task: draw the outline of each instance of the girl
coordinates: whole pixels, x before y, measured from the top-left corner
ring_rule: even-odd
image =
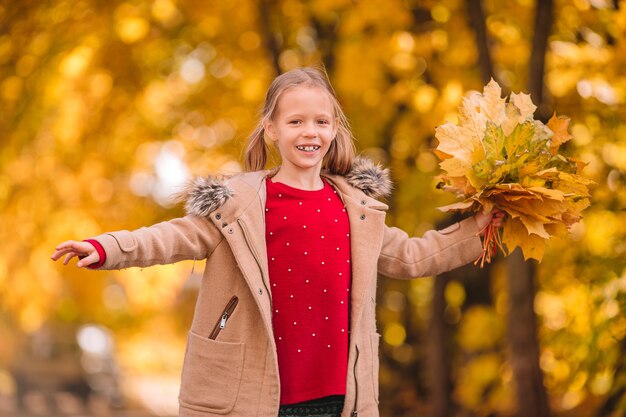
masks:
[[[188,339],[180,392],[180,415],[185,417],[234,416],[324,416],[378,417],[378,337],[375,322],[375,297],[377,274],[401,278],[435,275],[463,265],[477,258],[482,251],[480,233],[490,222],[499,227],[503,213],[480,214],[440,231],[429,231],[421,238],[411,238],[400,229],[385,226],[386,205],[376,200],[391,191],[387,173],[367,160],[354,158],[353,140],[348,124],[326,75],[317,69],[301,68],[278,76],[269,87],[261,120],[249,140],[245,155],[246,173],[227,178],[203,178],[195,180],[187,190],[186,217],[135,230],[108,233],[80,242],[70,240],[59,245],[52,256],[52,260],[78,258],[78,267],[112,269],[170,263],[185,259],[206,259],[206,266]],[[278,168],[265,172],[268,141],[278,148],[282,162]]]

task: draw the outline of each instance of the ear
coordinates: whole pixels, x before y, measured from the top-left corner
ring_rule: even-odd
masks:
[[[270,120],[264,123],[264,130],[267,137],[273,142],[275,141],[276,134],[275,127],[273,121]]]
[[[332,134],[333,140],[335,140],[337,135],[339,123],[339,117],[335,118],[333,125],[333,130]]]

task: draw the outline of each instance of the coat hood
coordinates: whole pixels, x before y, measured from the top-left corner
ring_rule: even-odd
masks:
[[[236,194],[227,182],[233,177],[217,176],[208,176],[206,177],[199,177],[191,181],[180,195],[180,199],[185,201],[186,214],[207,217],[215,210],[220,207]],[[392,189],[392,183],[390,179],[389,170],[364,157],[356,157],[349,173],[345,175],[346,181],[352,186],[360,190],[369,197],[379,198],[388,196]]]

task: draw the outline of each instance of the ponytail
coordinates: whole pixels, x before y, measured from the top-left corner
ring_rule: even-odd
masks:
[[[245,171],[255,171],[264,169],[267,161],[267,147],[264,136],[265,132],[263,124],[260,122],[248,139],[248,144],[244,155]]]
[[[344,117],[339,116],[338,128],[336,136],[332,143],[326,156],[325,164],[325,168],[329,170],[332,174],[346,175],[352,168],[353,161],[356,153],[355,149],[354,140],[347,121]]]

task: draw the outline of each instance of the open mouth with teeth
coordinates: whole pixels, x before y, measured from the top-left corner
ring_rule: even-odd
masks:
[[[316,145],[311,145],[307,146],[296,146],[297,149],[302,151],[309,152],[317,151],[319,148],[320,150],[320,146]]]

